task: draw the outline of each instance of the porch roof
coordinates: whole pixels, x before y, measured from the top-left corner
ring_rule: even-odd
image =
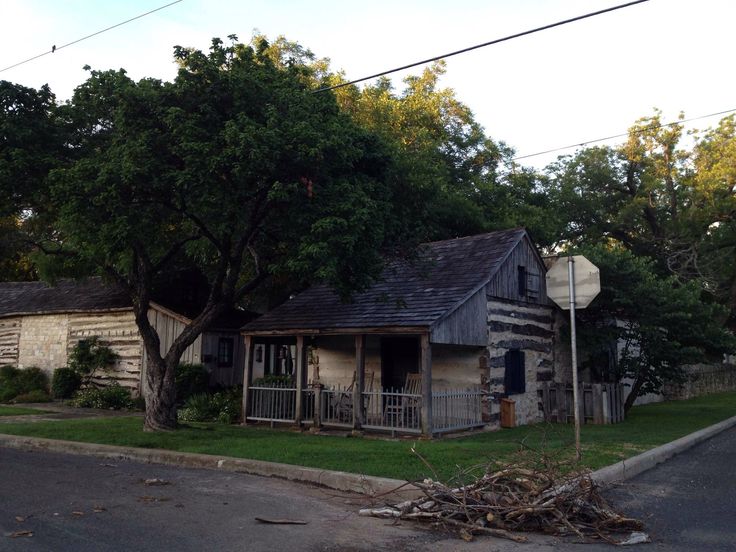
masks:
[[[395,261],[387,265],[380,280],[365,291],[354,295],[351,302],[343,302],[332,289],[324,285],[314,286],[242,328],[243,333],[257,335],[272,334],[355,333],[404,333],[429,331],[434,324],[453,312],[489,281],[526,233],[523,227],[472,236],[429,243],[421,246],[417,261]]]

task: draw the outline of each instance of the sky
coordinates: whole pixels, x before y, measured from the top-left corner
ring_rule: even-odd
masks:
[[[509,144],[519,157],[622,133],[637,120],[661,108],[664,122],[674,121],[682,110],[689,119],[736,108],[736,75],[731,60],[736,49],[736,3],[731,0],[651,0],[645,3],[450,58],[441,85],[454,89],[459,99],[470,107],[491,138]],[[0,78],[35,88],[47,83],[60,100],[66,100],[87,75],[84,64],[99,70],[125,68],[132,78],[155,77],[171,81],[176,74],[172,56],[174,44],[207,49],[212,38],[235,34],[245,42],[257,31],[274,38],[282,35],[331,60],[332,68],[353,79],[619,4],[625,0],[379,0],[355,2],[350,0],[184,0],[165,9],[0,74]],[[172,0],[0,0],[0,69],[164,5]],[[541,169],[559,155],[576,151],[568,149],[519,161]],[[718,116],[686,125],[703,129],[717,124]],[[419,73],[421,67],[392,76],[398,90],[405,75]]]

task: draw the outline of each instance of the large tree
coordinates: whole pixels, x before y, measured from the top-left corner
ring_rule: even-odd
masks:
[[[605,381],[619,381],[627,377],[632,384],[624,409],[629,410],[638,396],[651,392],[660,392],[664,383],[678,383],[684,380],[683,365],[700,362],[710,359],[721,360],[723,353],[736,351],[736,338],[722,326],[727,310],[719,304],[702,300],[703,291],[696,281],[682,285],[674,276],[664,277],[658,274],[653,262],[645,257],[634,255],[624,248],[600,245],[584,247],[580,252],[597,265],[601,272],[601,293],[589,307],[578,312],[580,345],[588,354],[587,365],[596,372],[596,378]]]
[[[395,222],[394,185],[398,180],[381,139],[361,129],[340,112],[331,93],[314,93],[308,73],[301,64],[276,65],[268,55],[268,43],[226,45],[215,39],[209,53],[178,47],[174,51],[180,69],[173,83],[149,79],[133,82],[124,71],[92,71],[89,79],[76,89],[68,108],[66,142],[75,153],[74,160],[50,173],[51,193],[58,209],[53,232],[37,240],[44,250],[111,279],[129,291],[147,354],[145,428],[155,430],[176,428],[174,370],[184,351],[221,312],[251,294],[272,274],[288,275],[294,280],[328,282],[345,294],[368,284],[380,271],[383,245],[400,239],[402,225]],[[160,341],[147,316],[153,288],[177,266],[195,266],[209,278],[209,295],[201,311],[163,354],[159,351]]]
[[[576,244],[604,243],[613,240],[635,253],[654,259],[660,274],[674,273],[683,281],[699,281],[705,290],[736,312],[736,263],[732,254],[736,247],[736,136],[733,116],[725,117],[716,128],[693,135],[693,146],[682,145],[682,125],[664,125],[658,112],[638,121],[630,130],[628,139],[622,146],[586,148],[574,155],[562,158],[548,168],[546,177],[541,180],[553,212],[566,214],[557,223],[560,241]]]
[[[65,149],[63,133],[63,116],[50,89],[45,86],[37,90],[6,81],[0,81],[0,280],[26,280],[35,278],[35,269],[30,259],[31,247],[24,235],[25,228],[47,224],[49,210],[53,208],[48,196],[45,178],[49,171],[63,163],[67,156],[74,153]]]

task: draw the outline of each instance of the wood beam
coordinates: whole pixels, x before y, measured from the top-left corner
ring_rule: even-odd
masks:
[[[432,413],[432,363],[431,344],[429,340],[429,334],[424,333],[420,337],[420,364],[422,391],[422,402],[421,417],[422,433],[426,436],[431,438],[433,434]]]
[[[243,388],[242,411],[242,424],[246,425],[249,412],[249,391],[252,380],[254,353],[254,340],[253,336],[247,335],[244,337],[245,359],[244,367]]]
[[[363,333],[355,336],[355,380],[353,390],[353,425],[354,429],[359,430],[365,422],[364,418],[362,394],[364,390],[365,378],[365,351],[366,337]]]
[[[299,334],[296,338],[296,389],[295,422],[298,426],[301,424],[303,413],[303,394],[305,378],[306,377],[304,336]]]

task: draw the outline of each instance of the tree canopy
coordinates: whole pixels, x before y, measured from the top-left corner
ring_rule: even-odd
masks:
[[[77,88],[66,109],[65,144],[75,154],[48,173],[48,192],[54,206],[54,223],[35,235],[38,244],[66,263],[110,278],[128,290],[148,356],[146,427],[159,430],[176,426],[173,371],[182,353],[221,312],[254,291],[271,273],[301,281],[326,281],[345,295],[368,284],[379,274],[386,246],[409,241],[393,196],[401,193],[390,153],[379,136],[356,125],[346,114],[342,113],[330,94],[313,94],[303,66],[278,66],[271,61],[265,41],[252,46],[214,40],[209,53],[178,47],[174,53],[181,69],[173,83],[148,78],[135,82],[123,71],[91,71],[89,79]],[[209,295],[200,313],[164,354],[159,353],[159,338],[146,315],[156,281],[170,277],[173,269],[194,265],[209,279]]]

